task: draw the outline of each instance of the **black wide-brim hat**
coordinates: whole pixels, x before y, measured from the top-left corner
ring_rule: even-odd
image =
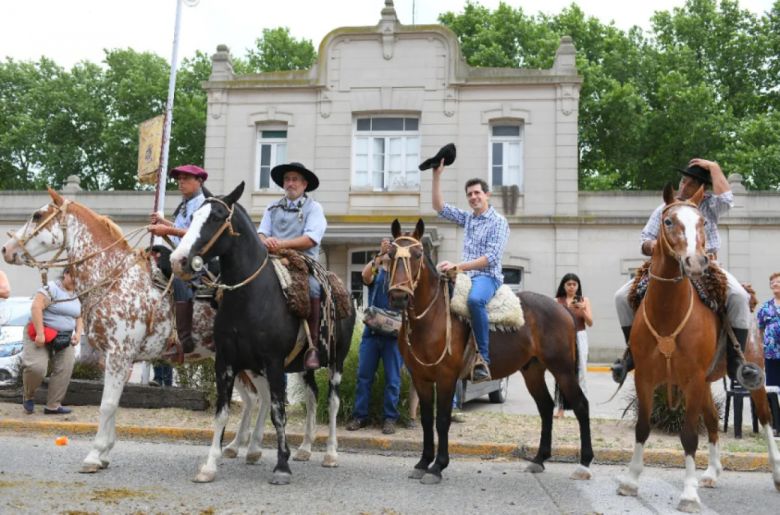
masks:
[[[684,169],[677,169],[682,174],[694,178],[705,184],[712,184],[710,171],[700,166],[696,165],[692,165]]]
[[[455,161],[456,155],[456,146],[452,143],[448,143],[439,150],[436,155],[422,162],[419,166],[420,171],[426,170],[438,166],[442,159],[444,159],[444,165],[447,166],[451,165]]]
[[[300,173],[308,183],[305,191],[309,192],[317,189],[319,185],[319,179],[314,173],[306,168],[303,164],[296,162],[289,162],[291,163],[278,165],[271,170],[271,178],[278,186],[283,188],[284,174],[289,171],[294,171]]]

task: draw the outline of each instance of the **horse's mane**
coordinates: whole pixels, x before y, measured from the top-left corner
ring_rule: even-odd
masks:
[[[251,217],[243,206],[240,203],[236,202],[234,204],[234,208],[249,226],[255,229],[254,223],[252,221]],[[257,240],[262,242],[257,234],[257,230],[253,230],[252,232]]]
[[[96,232],[104,233],[112,242],[120,240],[122,242],[117,245],[129,249],[130,247],[122,231],[116,223],[108,217],[97,213],[80,203],[72,201],[68,206],[68,211],[72,211],[78,217],[84,221],[89,228]]]

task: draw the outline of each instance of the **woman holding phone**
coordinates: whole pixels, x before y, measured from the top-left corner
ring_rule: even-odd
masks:
[[[586,327],[593,326],[593,318],[589,299],[583,296],[580,278],[575,273],[567,273],[561,278],[556,294],[556,300],[571,312],[575,321],[577,348],[577,370],[580,388],[587,397],[586,379],[588,350],[588,342]],[[558,406],[556,417],[563,417],[565,403],[556,386],[556,399]]]

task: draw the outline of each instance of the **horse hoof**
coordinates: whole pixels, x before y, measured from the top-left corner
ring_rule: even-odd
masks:
[[[716,484],[716,479],[709,477],[702,477],[699,481],[699,485],[700,487],[709,488],[715,488]]]
[[[578,480],[588,480],[592,479],[592,474],[589,468],[582,465],[579,465],[571,475],[569,479]]]
[[[237,458],[238,454],[237,450],[236,450],[232,448],[226,448],[222,450],[222,455],[224,458],[233,459]]]
[[[79,473],[86,474],[92,474],[96,473],[102,469],[101,465],[96,464],[92,463],[83,463]]]
[[[634,497],[638,496],[638,486],[621,482],[618,488],[617,493],[622,496],[630,496]]]
[[[322,465],[323,467],[328,468],[336,468],[338,465],[336,456],[330,454],[326,454],[323,460]]]
[[[262,452],[254,452],[252,453],[248,453],[246,456],[246,463],[252,465],[256,464],[261,458],[262,454]]]
[[[298,449],[293,457],[294,462],[295,461],[309,461],[311,457],[311,452],[306,450],[300,449]]]
[[[427,485],[433,485],[438,484],[442,481],[442,477],[439,475],[429,473],[425,473],[420,480],[421,483]]]
[[[109,466],[109,461],[103,460],[101,460],[101,463],[100,468],[103,469],[107,469]]]
[[[532,462],[525,468],[525,472],[532,473],[541,473],[545,471],[544,465],[533,462]]]
[[[701,509],[700,501],[694,500],[681,499],[677,507],[678,511],[689,513],[700,513]]]
[[[207,471],[209,472],[200,471],[192,481],[196,483],[209,483],[214,481],[216,475],[216,471]]]
[[[417,480],[421,480],[425,475],[426,474],[426,470],[422,469],[418,469],[416,468],[412,470],[408,476],[408,478]]]
[[[272,479],[268,482],[273,485],[286,485],[290,484],[291,480],[291,473],[274,473]]]

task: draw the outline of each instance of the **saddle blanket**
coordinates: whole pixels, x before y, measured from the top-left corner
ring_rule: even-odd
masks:
[[[522,327],[525,323],[522,307],[519,299],[507,285],[502,285],[487,305],[488,319],[491,331],[513,332]],[[451,301],[451,312],[465,321],[471,321],[467,303],[468,297],[471,287],[471,279],[467,274],[459,273],[456,277],[454,290]]]
[[[723,314],[725,310],[725,305],[727,290],[727,277],[715,262],[711,262],[701,279],[690,281],[703,303],[717,314]],[[649,268],[652,261],[648,260],[637,271],[629,293],[629,305],[636,311],[645,295],[649,281]]]

